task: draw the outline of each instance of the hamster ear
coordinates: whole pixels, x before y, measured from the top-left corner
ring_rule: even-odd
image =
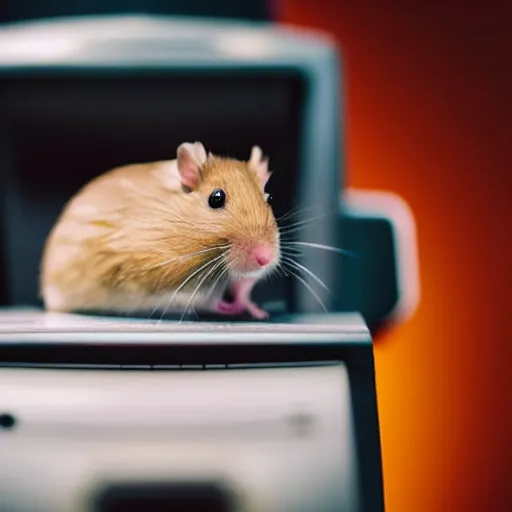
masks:
[[[200,173],[201,167],[207,159],[206,150],[200,142],[196,142],[194,143],[184,143],[179,146],[177,150],[177,165],[182,184],[186,187],[193,190],[198,187],[200,180]]]
[[[271,175],[268,169],[268,158],[264,158],[262,152],[261,148],[258,146],[253,146],[249,162],[249,166],[254,170],[258,178],[261,187],[263,191],[266,184]]]

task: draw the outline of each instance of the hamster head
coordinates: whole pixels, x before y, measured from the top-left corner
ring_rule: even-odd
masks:
[[[177,150],[177,165],[181,181],[188,205],[187,211],[194,217],[194,223],[197,227],[197,234],[208,241],[208,245],[221,247],[227,270],[232,278],[254,277],[259,278],[273,270],[278,264],[280,257],[280,243],[277,222],[268,201],[269,195],[265,193],[265,187],[271,174],[268,169],[268,160],[263,157],[261,149],[257,146],[253,147],[249,161],[243,161],[206,154],[202,143],[183,143]]]

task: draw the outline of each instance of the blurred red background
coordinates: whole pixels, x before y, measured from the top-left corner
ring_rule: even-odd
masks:
[[[512,118],[510,94],[512,90],[512,2],[444,2],[419,3],[394,1],[378,3],[326,0],[282,0],[280,16],[283,22],[324,29],[337,38],[345,60],[348,109],[348,181],[351,186],[389,190],[400,194],[414,210],[418,229],[422,287],[421,307],[411,321],[376,342],[377,379],[383,449],[386,508],[392,512],[475,511],[512,511],[511,474],[512,407],[507,392],[512,338],[506,324],[510,317],[510,286],[512,198]]]

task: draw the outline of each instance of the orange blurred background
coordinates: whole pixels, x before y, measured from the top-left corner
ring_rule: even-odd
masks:
[[[351,186],[390,190],[401,195],[413,209],[418,229],[423,301],[414,319],[376,342],[377,379],[383,449],[386,507],[390,512],[512,511],[511,457],[512,409],[507,391],[512,339],[506,323],[510,316],[510,288],[512,197],[512,116],[510,94],[512,90],[512,3],[450,1],[425,3],[397,1],[376,3],[328,0],[282,0],[280,17],[284,22],[327,30],[338,39],[345,63],[348,110],[348,182]]]

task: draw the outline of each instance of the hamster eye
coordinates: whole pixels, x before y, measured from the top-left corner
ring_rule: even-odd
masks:
[[[225,192],[221,189],[215,189],[211,194],[208,201],[209,206],[213,209],[216,209],[224,207],[226,198],[226,196]]]
[[[272,202],[273,198],[271,194],[266,193],[265,195],[265,199],[268,204],[271,205],[272,205]]]

